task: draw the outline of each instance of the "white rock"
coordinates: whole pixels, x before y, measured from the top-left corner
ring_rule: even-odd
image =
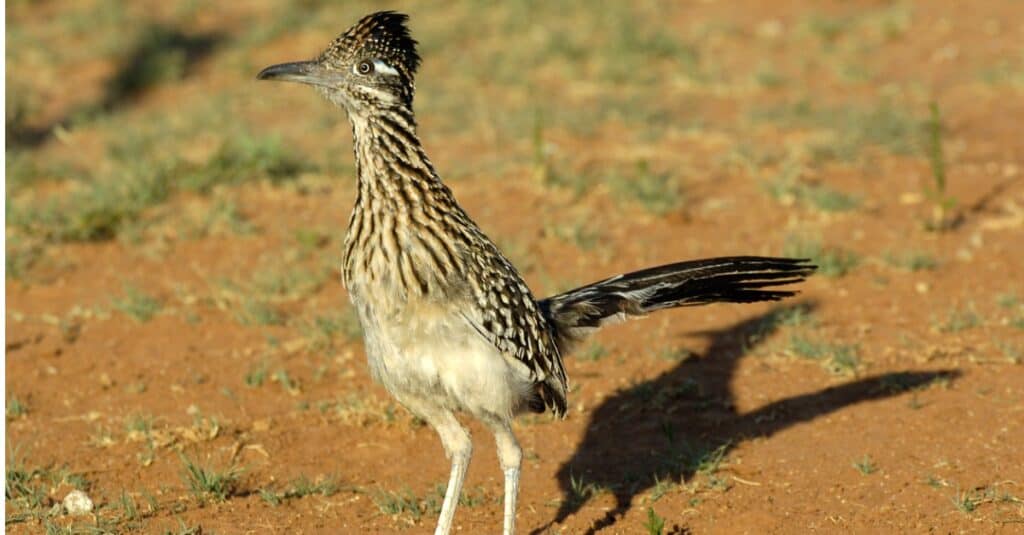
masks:
[[[68,493],[63,500],[63,505],[68,514],[73,515],[82,515],[90,513],[93,509],[93,501],[83,491],[75,489]]]

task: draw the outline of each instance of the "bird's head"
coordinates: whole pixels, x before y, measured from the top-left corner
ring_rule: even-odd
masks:
[[[414,91],[414,78],[420,59],[416,51],[416,41],[412,39],[406,26],[407,15],[385,11],[366,16],[338,37],[316,59],[273,65],[262,70],[256,77],[261,80],[277,80],[298,82],[312,85],[333,102],[345,108],[350,115],[366,115],[372,110],[385,110],[397,107],[411,108]]]

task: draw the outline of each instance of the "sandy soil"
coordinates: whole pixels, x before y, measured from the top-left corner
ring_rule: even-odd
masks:
[[[802,47],[779,44],[807,27],[810,14],[858,23],[806,43],[849,48],[879,31],[867,14],[895,8],[882,2],[778,3],[767,9],[703,2],[668,8],[662,22],[671,31],[727,20],[734,30],[699,44],[721,71],[751,73],[768,60],[786,74],[783,86],[739,81],[689,85],[668,72],[652,78],[649,99],[676,99],[693,122],[690,127],[655,126],[658,140],[645,136],[643,122],[610,116],[583,135],[551,116],[544,134],[549,160],[532,159],[530,139],[513,139],[500,109],[460,130],[436,110],[443,73],[459,68],[440,31],[421,35],[428,61],[420,81],[421,134],[440,171],[472,216],[508,251],[538,295],[647,265],[703,256],[782,253],[790,236],[808,235],[860,259],[843,277],[815,276],[795,299],[775,305],[722,305],[668,312],[601,332],[592,346],[565,360],[573,385],[568,419],[525,418],[515,428],[526,453],[519,512],[522,533],[643,533],[660,517],[666,533],[1016,533],[1024,531],[1024,144],[1019,132],[1024,110],[1024,8],[1012,1],[904,3],[908,16],[894,38],[875,41],[859,56],[868,79],[845,83],[834,73],[844,67],[794,57]],[[448,467],[438,440],[372,382],[335,265],[354,193],[348,128],[340,114],[302,88],[250,87],[251,127],[281,133],[287,149],[312,157],[336,149],[338,168],[308,173],[285,185],[250,183],[218,190],[243,214],[250,232],[215,231],[188,236],[188,216],[216,204],[214,198],[185,192],[146,212],[141,239],[46,244],[44,257],[23,276],[6,280],[7,532],[41,533],[45,526],[147,533],[430,533]],[[780,122],[749,123],[747,111],[809,94],[829,103],[880,101],[888,85],[919,118],[933,99],[941,105],[951,229],[927,230],[934,208],[925,192],[934,172],[926,151],[896,152],[868,145],[857,159],[802,165],[799,182],[846,193],[860,201],[849,211],[822,209],[792,191],[772,196],[765,185],[785,170],[786,161],[739,159],[740,146],[785,151],[815,136],[814,126]],[[577,176],[637,158],[681,184],[682,200],[664,210],[625,200],[613,182],[597,180],[581,194],[552,180],[557,171]],[[493,533],[501,524],[501,475],[487,430],[469,421],[477,444],[456,532]],[[146,92],[117,113],[125,117],[162,113],[249,78],[201,58],[180,82]],[[351,7],[331,21],[333,30],[294,28],[263,44],[211,52],[240,55],[253,66],[309,56],[359,11]],[[514,100],[541,87],[565,107],[596,105],[587,91],[615,91],[581,67],[578,86],[562,87],[555,65],[543,64],[530,85],[505,91],[477,71],[465,85]],[[98,94],[112,67],[98,60],[63,67],[85,90],[56,89],[35,120],[43,126]],[[42,139],[31,158],[106,153],[100,125]],[[270,7],[194,15],[198,30],[235,35],[245,24],[270,24]],[[267,300],[282,319],[268,324],[249,318],[246,297],[267,273],[300,274]],[[237,477],[223,499],[195,494],[189,488],[185,462]],[[29,508],[11,489],[11,462],[40,470],[33,481],[44,488],[41,504]],[[96,515],[75,518],[47,512],[75,486],[97,503]],[[161,303],[150,320],[133,319],[123,305],[128,286]],[[21,5],[7,24],[45,28],[47,15]],[[334,114],[324,137],[305,135],[301,125]],[[188,142],[199,159],[211,153],[216,144],[201,136]],[[335,320],[336,328],[317,330],[319,316]],[[982,74],[1003,65],[993,81]],[[65,187],[42,182],[36,191]]]

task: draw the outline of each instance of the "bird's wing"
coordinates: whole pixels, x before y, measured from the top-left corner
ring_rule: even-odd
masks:
[[[483,337],[508,358],[512,358],[526,366],[534,382],[540,387],[539,392],[545,407],[560,415],[565,414],[567,379],[560,353],[548,325],[529,289],[508,260],[495,248],[470,262],[478,271],[475,276],[467,277],[473,281],[472,296],[475,305],[462,312],[463,318]]]

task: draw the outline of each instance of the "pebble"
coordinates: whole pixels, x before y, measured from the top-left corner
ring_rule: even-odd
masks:
[[[76,489],[69,492],[62,501],[63,506],[69,515],[83,515],[92,512],[94,505],[92,500],[81,490]]]

